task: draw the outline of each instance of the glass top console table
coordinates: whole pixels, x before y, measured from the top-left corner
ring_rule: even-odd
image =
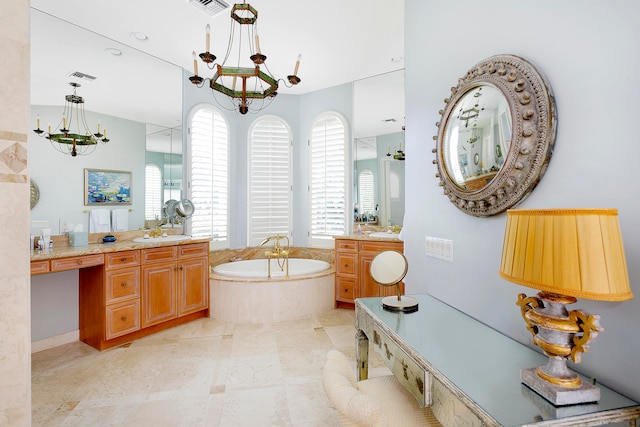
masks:
[[[367,378],[369,344],[384,361],[398,379],[416,398],[422,406],[429,405],[440,422],[446,426],[591,426],[622,422],[635,426],[640,416],[640,404],[599,384],[601,396],[600,402],[556,407],[520,382],[520,370],[545,364],[545,356],[492,329],[463,313],[428,295],[413,295],[419,302],[419,310],[412,313],[393,312],[382,309],[381,298],[361,298],[356,300],[356,339],[359,381]]]

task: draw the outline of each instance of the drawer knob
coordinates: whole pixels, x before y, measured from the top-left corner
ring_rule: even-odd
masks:
[[[126,321],[127,320],[127,316],[122,316],[121,319],[122,321]]]
[[[121,286],[123,287],[123,288],[128,286],[129,285],[125,282],[123,282]]]
[[[77,262],[80,266],[83,262],[82,260],[78,260]]]
[[[125,258],[124,256],[122,259],[121,257],[121,262],[126,262],[127,260],[126,256]]]

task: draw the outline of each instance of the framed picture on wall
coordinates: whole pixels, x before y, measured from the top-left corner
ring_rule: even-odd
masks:
[[[91,169],[84,169],[84,203],[86,206],[97,205],[131,205],[131,192],[132,176],[131,172],[122,171]]]

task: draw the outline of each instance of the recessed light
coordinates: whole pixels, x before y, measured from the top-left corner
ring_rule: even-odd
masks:
[[[120,56],[122,55],[122,51],[118,49],[114,48],[106,48],[105,51],[106,52],[114,56]]]
[[[404,58],[401,56],[397,56],[399,57],[393,57],[391,58],[391,62],[395,63],[399,63],[403,61]]]
[[[139,32],[131,32],[130,35],[131,38],[138,41],[148,41],[149,39],[149,38],[146,34]]]

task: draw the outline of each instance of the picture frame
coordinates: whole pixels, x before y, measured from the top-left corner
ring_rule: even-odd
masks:
[[[132,201],[131,195],[132,185],[132,173],[127,171],[92,169],[84,168],[84,206],[111,205],[131,205]]]

